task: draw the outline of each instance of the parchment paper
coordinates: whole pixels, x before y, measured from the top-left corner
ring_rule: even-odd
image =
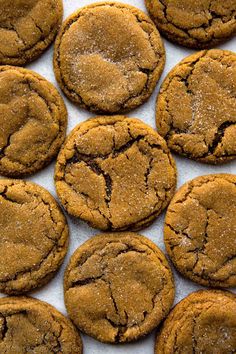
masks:
[[[71,255],[76,249],[80,245],[94,235],[100,232],[91,228],[81,221],[71,218],[67,215],[70,228],[70,241],[69,252],[63,265],[56,277],[46,286],[29,294],[29,295],[48,302],[54,306],[63,313],[66,314],[63,298],[63,276],[65,267]],[[181,59],[194,52],[183,47],[178,46],[164,40],[166,50],[167,60],[164,72],[155,91],[147,103],[135,110],[130,112],[127,116],[139,118],[151,126],[155,128],[155,102],[160,85],[164,78],[173,66],[175,66]],[[154,347],[155,331],[144,339],[137,342],[125,345],[109,345],[100,343],[85,335],[82,335],[84,346],[84,354],[153,354]],[[178,187],[187,181],[195,177],[211,173],[236,173],[236,161],[220,166],[210,166],[202,164],[174,155],[178,170]],[[46,78],[58,87],[54,76],[52,63],[53,51],[53,45],[37,60],[26,67],[32,69]],[[79,108],[73,104],[62,94],[68,109],[68,133],[79,123],[93,116],[93,114]],[[164,212],[150,227],[138,232],[150,238],[154,242],[165,252],[163,240],[163,228]],[[44,187],[52,193],[57,199],[53,180],[55,160],[49,167],[28,179],[33,181]],[[176,290],[175,304],[190,293],[201,288],[201,287],[183,278],[173,270],[175,278]],[[68,17],[70,14],[79,8],[94,2],[90,0],[64,0],[64,18]],[[121,1],[137,7],[147,13],[143,0],[127,0]],[[236,50],[236,38],[235,38],[218,47],[223,49]],[[181,109],[181,101],[178,109]],[[236,293],[236,289],[230,289]]]

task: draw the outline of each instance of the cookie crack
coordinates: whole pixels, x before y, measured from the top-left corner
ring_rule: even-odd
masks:
[[[117,254],[116,255],[114,258],[116,258],[120,256],[121,255],[126,254],[130,252],[133,252],[143,254],[148,254],[147,251],[144,250],[142,251],[130,246],[127,244],[125,244],[127,248],[124,250],[122,250]]]
[[[67,161],[68,164],[73,163],[71,164],[83,161],[86,163],[92,163],[91,160],[94,160],[99,158],[103,160],[104,160],[109,157],[115,158],[119,155],[125,152],[134,145],[134,144],[139,142],[140,140],[145,139],[145,135],[139,135],[135,138],[133,138],[119,148],[113,148],[112,151],[106,154],[90,154],[82,153],[78,151],[76,146],[74,146],[75,153],[73,157]]]
[[[208,230],[207,232],[210,223],[209,220],[210,216],[209,218],[209,211],[213,210],[211,209],[206,209],[206,217],[207,215],[205,229],[204,234],[203,243],[200,249],[199,250],[200,253],[205,254],[206,247],[208,242]]]
[[[175,28],[179,30],[183,33],[189,38],[191,39],[198,40],[191,33],[190,31],[197,29],[203,29],[205,33],[207,33],[208,36],[208,28],[212,27],[213,24],[215,20],[220,20],[222,24],[223,23],[231,22],[232,21],[231,16],[235,11],[236,10],[232,10],[228,16],[229,20],[224,21],[223,18],[225,16],[222,16],[216,12],[212,10],[211,11],[212,0],[209,4],[209,6],[207,10],[212,18],[208,19],[206,24],[197,25],[187,29],[186,28],[179,25],[178,26],[172,22],[168,18],[167,9],[168,5],[165,4],[163,0],[159,0],[163,7],[162,9],[163,13],[163,15],[167,24],[169,23]],[[213,34],[208,39],[203,42],[206,44],[211,41],[211,39],[215,37],[213,32]]]
[[[99,212],[100,215],[106,220],[108,227],[112,229],[112,224],[109,218],[101,211],[99,207],[95,208],[93,208],[93,210]],[[92,198],[86,193],[84,192],[79,192],[79,193],[84,199],[86,203],[88,209],[91,209],[91,206],[88,205],[88,200]],[[78,192],[75,188],[73,184],[68,181],[65,183],[70,187],[71,187],[74,192],[78,193]],[[69,203],[65,201],[64,203],[67,205]]]
[[[197,317],[193,317],[192,320],[192,348],[193,354],[198,353],[197,342],[197,340],[195,335],[195,331],[197,324],[197,320],[199,316],[200,318],[201,314],[201,312]]]
[[[91,277],[80,280],[73,281],[71,285],[70,284],[70,288],[74,288],[80,286],[85,286],[90,284],[95,283],[99,280],[103,280],[105,282],[104,276],[106,275],[104,274],[101,275],[96,277]]]
[[[33,17],[29,15],[29,16],[33,22],[36,28],[39,30],[40,34],[40,40],[42,40],[44,42],[45,39],[43,39],[44,33],[42,29],[37,23]]]
[[[30,196],[28,197],[32,197],[32,196],[37,199],[38,203],[35,208],[35,209],[39,207],[40,204],[42,204],[46,206],[49,213],[49,215],[53,224],[57,226],[61,221],[62,220],[58,221],[53,214],[53,211],[52,204],[46,200],[43,196],[39,196],[38,194],[25,190],[25,192]],[[65,225],[65,226],[59,235],[58,231],[54,228],[55,233],[60,236],[62,235],[67,227],[67,225]],[[49,237],[51,236],[47,235],[46,237],[55,242],[55,239]],[[47,214],[45,213],[43,216],[44,216]],[[58,208],[57,204],[56,207]],[[34,211],[34,209],[31,210]],[[23,202],[22,204],[24,204]],[[64,215],[63,216],[64,218]]]
[[[206,156],[211,155],[215,154],[216,150],[221,143],[224,137],[226,129],[229,127],[234,126],[236,126],[236,122],[232,121],[225,121],[225,122],[221,124],[218,128],[212,143],[209,147],[208,153],[204,155],[201,156],[204,157],[208,157]],[[227,156],[226,152],[225,155]],[[236,155],[236,152],[235,154],[232,155]]]
[[[193,239],[189,236],[187,232],[184,231],[188,229],[188,225],[185,229],[178,231],[169,223],[165,223],[165,226],[168,227],[169,227],[169,229],[173,232],[174,232],[175,235],[183,235],[190,240],[193,241]],[[170,249],[172,250],[176,247],[180,245],[170,245]]]
[[[0,192],[0,196],[7,201],[13,203],[20,205],[23,205],[24,203],[19,202],[16,200],[8,196],[7,194],[9,186],[5,186],[3,191]]]
[[[55,254],[55,250],[59,250],[58,249],[60,246],[57,245],[59,244],[55,244],[53,248],[49,250],[49,251],[37,265],[30,267],[30,270],[17,271],[13,277],[9,277],[3,280],[4,279],[1,279],[0,283],[8,283],[8,282],[17,280],[23,275],[30,274],[35,271],[39,270],[40,268],[47,259],[51,254]],[[48,272],[46,276],[50,275],[49,274]],[[51,271],[54,272],[54,271],[55,270]]]
[[[9,330],[6,317],[5,316],[1,316],[3,320],[3,323],[1,325],[1,336],[2,336],[1,340],[4,341],[7,335],[8,330]]]
[[[14,134],[18,132],[20,130],[16,130],[18,131],[15,131],[8,136],[6,144],[4,147],[0,148],[0,160],[6,156],[6,150],[11,144],[11,139],[14,135]]]
[[[22,45],[26,45],[26,43],[23,38],[21,38],[16,28],[15,29],[15,25],[10,22],[11,28],[6,28],[9,30],[15,32],[15,34],[16,34],[18,39],[20,39],[18,40],[24,44]]]
[[[225,266],[236,258],[236,254],[235,254],[233,255],[232,255],[226,258],[226,259],[220,266],[220,267],[213,272],[211,272],[208,274],[213,275],[215,274],[219,271]],[[226,280],[233,276],[235,274],[236,276],[236,273],[230,273],[228,277],[223,279]]]
[[[100,275],[96,277],[90,277],[74,281],[71,282],[70,288],[72,288],[78,286],[82,286],[94,283],[98,280],[102,280],[105,282],[107,282],[105,271],[106,271],[107,265],[104,267],[103,268],[103,273]],[[114,259],[121,255],[126,254],[130,252],[134,252],[142,254],[148,254],[145,250],[143,251],[137,249],[127,244],[123,244],[126,246],[126,249],[120,251],[113,257]],[[83,263],[77,265],[81,267],[90,259],[90,258],[96,254],[96,252],[95,252],[89,256]],[[114,241],[111,241],[107,243],[106,246],[110,244],[114,243]]]
[[[95,155],[80,153],[74,146],[75,152],[74,156],[66,162],[69,164],[75,164],[79,162],[84,162],[95,174],[99,176],[103,176],[105,183],[105,189],[106,193],[105,200],[109,214],[109,218],[106,217],[106,219],[109,225],[107,225],[111,228],[113,227],[111,219],[112,217],[110,210],[110,204],[112,196],[112,190],[113,184],[111,176],[100,167],[96,159],[100,158],[104,160],[105,159],[112,155],[112,158],[116,158],[119,155],[124,153],[136,143],[145,137],[141,135],[136,137],[125,144],[118,149],[115,149],[110,153],[106,155]],[[87,194],[79,192],[87,198],[89,197]],[[73,184],[66,182],[68,184],[73,188]],[[101,210],[99,208],[99,212],[105,217]]]
[[[178,78],[180,82],[183,82],[186,88],[186,92],[192,96],[193,94],[192,90],[190,89],[189,80],[193,73],[196,67],[196,64],[201,61],[207,56],[208,52],[206,49],[197,59],[190,63],[188,63],[188,67],[190,70],[187,75],[183,76],[178,75],[174,75],[170,80],[167,87],[166,87],[164,91],[162,88],[162,93],[167,92],[172,82],[172,81],[176,79],[176,77]],[[187,133],[187,129],[185,132],[183,129],[183,131],[173,125],[174,120],[169,108],[169,101],[166,95],[165,94],[166,109],[171,116],[172,118],[171,122],[169,125],[169,130],[166,135],[165,138],[168,140],[174,133],[179,134],[183,133]]]
[[[106,194],[105,201],[107,205],[108,211],[110,207],[109,203],[110,204],[112,193],[112,180],[109,174],[103,170],[95,160],[91,160],[87,161],[81,160],[84,161],[89,168],[96,174],[99,176],[102,175],[104,179],[106,188],[105,187]],[[111,219],[111,216],[110,217]]]
[[[118,331],[115,337],[115,343],[118,343],[120,339],[122,331],[123,333],[125,328],[126,328],[127,323],[126,325],[122,325],[120,322],[120,315],[117,303],[116,302],[115,298],[113,294],[111,281],[108,279],[107,278],[107,283],[110,293],[111,301],[112,299],[113,306],[115,310],[115,314],[118,316],[119,320],[119,324],[117,324],[113,321],[108,318],[108,316],[106,316],[106,318],[110,323],[114,327],[118,329]]]
[[[35,90],[29,80],[28,79],[23,82],[29,87],[29,88],[31,92],[33,92],[43,100],[47,107],[51,117],[54,123],[58,124],[59,133],[56,136],[50,143],[45,152],[45,153],[41,155],[43,156],[47,155],[53,145],[58,139],[62,134],[63,130],[63,126],[60,121],[61,120],[55,121],[53,114],[53,111],[49,103],[46,99],[46,98],[42,96],[39,92]],[[12,133],[8,136],[6,145],[2,148],[0,148],[0,162],[3,158],[7,158],[9,161],[18,163],[22,166],[27,167],[31,167],[36,163],[38,162],[38,157],[35,158],[35,160],[28,163],[19,162],[18,159],[14,159],[11,155],[11,159],[10,157],[6,155],[6,150],[10,147],[11,143],[11,138],[17,133],[21,130],[24,129],[24,125],[17,130]],[[35,119],[30,116],[29,106],[28,108],[27,118],[27,122],[32,119]],[[42,161],[42,156],[41,159]]]
[[[56,318],[52,312],[51,315],[54,321],[55,322],[59,325],[60,331],[59,329],[59,334],[57,335],[54,331],[53,333],[55,337],[57,340],[57,346],[53,349],[56,350],[60,353],[63,353],[63,351],[60,339],[62,335],[63,329],[64,329],[61,323]]]
[[[52,317],[53,321],[59,325],[60,330],[58,336],[53,329],[51,324],[50,323],[51,330],[50,334],[53,336],[56,341],[56,344],[52,343],[52,340],[48,341],[46,339],[48,332],[44,334],[43,335],[41,340],[40,343],[34,344],[36,345],[27,346],[26,350],[28,352],[27,350],[35,350],[37,347],[44,346],[49,350],[53,350],[53,353],[62,353],[63,351],[60,340],[59,339],[63,330],[63,328],[61,324],[55,317],[51,312],[50,315]],[[34,322],[36,321],[31,321],[29,316],[27,316],[27,312],[23,310],[22,314],[26,317],[27,321],[39,331],[40,329],[37,328],[37,323]]]

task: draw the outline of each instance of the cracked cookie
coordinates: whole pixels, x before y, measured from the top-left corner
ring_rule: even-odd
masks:
[[[68,319],[59,312],[52,306],[44,302],[28,297],[8,297],[0,299],[0,352],[7,354],[21,354],[25,353],[44,354],[54,353],[73,354],[82,354],[82,342],[79,333]]]
[[[54,39],[62,21],[63,7],[61,0],[1,0],[0,7],[0,64],[17,65],[24,65],[32,61],[41,55],[52,42]]]
[[[43,188],[33,183],[17,180],[6,180],[0,179],[0,228],[1,232],[0,243],[0,291],[9,294],[21,294],[43,285],[47,283],[53,276],[60,266],[67,252],[68,240],[68,228],[66,220],[61,210],[53,197]]]
[[[67,123],[67,111],[63,100],[54,86],[39,75],[32,71],[22,68],[7,66],[0,66],[0,174],[11,177],[22,177],[37,172],[48,164],[57,154],[65,138]]]
[[[86,6],[70,16],[64,23],[56,41],[54,57],[54,69],[56,77],[61,88],[67,97],[84,108],[97,112],[112,113],[128,111],[140,105],[150,97],[163,70],[165,62],[165,52],[160,35],[151,19],[137,8],[116,2],[102,2]]]
[[[132,233],[112,233],[99,235],[86,242],[75,251],[66,270],[64,280],[64,291],[66,308],[75,325],[87,334],[102,342],[119,343],[136,340],[147,334],[157,326],[168,313],[174,300],[174,283],[171,270],[164,255],[154,243],[142,236]]]
[[[235,294],[229,292],[217,290],[207,290],[193,293],[176,305],[165,321],[157,337],[155,349],[155,354],[170,354],[174,353],[189,354],[197,353],[212,354],[233,354],[236,350],[236,298]]]
[[[171,259],[178,270],[185,276],[196,282],[206,286],[223,287],[236,287],[236,176],[228,174],[213,175],[201,176],[187,183],[177,191],[168,208],[165,221],[164,234],[166,249]]]
[[[168,204],[174,193],[176,184],[176,167],[163,138],[150,127],[139,120],[120,116],[105,116],[91,119],[78,125],[72,132],[67,139],[58,156],[55,174],[55,182],[58,195],[63,205],[69,214],[80,218],[96,228],[104,230],[120,230],[131,229],[136,230],[148,226]]]
[[[174,42],[187,47],[194,48],[207,48],[212,47],[228,39],[236,33],[236,7],[235,0],[180,0],[176,1],[160,0],[145,0],[146,6],[157,27],[165,37]]]
[[[194,54],[186,58],[177,65],[167,76],[162,85],[157,101],[156,123],[158,132],[165,138],[170,149],[182,155],[192,159],[207,163],[216,164],[226,162],[236,158],[236,143],[235,139],[236,129],[236,54],[229,51],[215,49],[217,50],[202,51]],[[177,108],[181,105],[180,109]]]

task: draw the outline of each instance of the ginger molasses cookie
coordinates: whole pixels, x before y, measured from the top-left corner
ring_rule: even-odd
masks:
[[[236,175],[219,174],[199,177],[187,183],[177,191],[168,208],[166,216],[164,232],[166,249],[171,259],[178,270],[185,276],[196,282],[206,286],[225,287],[236,287]]]
[[[45,167],[57,154],[65,138],[67,123],[67,112],[63,100],[54,86],[42,77],[34,72],[26,69],[16,67],[4,66],[0,66],[0,174],[11,177],[19,177],[31,174]]]
[[[156,123],[158,132],[165,138],[170,149],[182,155],[202,162],[214,164],[225,162],[236,158],[236,140],[235,140],[236,128],[236,54],[229,51],[215,49],[217,50],[201,51],[186,58],[175,67],[167,76],[162,85],[157,101]]]
[[[84,108],[98,112],[111,113],[128,111],[142,104],[152,93],[163,70],[165,59],[165,52],[160,35],[151,19],[137,8],[117,2],[100,2],[85,7],[70,16],[64,23],[56,41],[54,57],[54,71],[61,88],[67,97]]]
[[[64,282],[65,302],[69,316],[78,327],[87,334],[103,342],[118,343],[136,340],[145,335],[155,328],[168,313],[174,299],[174,284],[171,270],[164,255],[157,246],[145,237],[132,233],[113,233],[99,235],[86,242],[75,251],[65,272]]]
[[[155,354],[189,353],[220,354],[228,354],[235,353],[236,349],[236,295],[229,292],[217,290],[207,290],[193,293],[176,305],[165,321],[157,338],[155,350]]]
[[[78,125],[72,132],[67,139],[58,156],[55,174],[55,182],[58,195],[63,205],[69,214],[80,218],[96,228],[104,230],[118,230],[131,229],[135,230],[145,227],[150,224],[167,205],[174,194],[176,183],[176,167],[163,138],[150,127],[139,120],[118,116],[105,116],[91,119]]]
[[[17,180],[6,180],[0,179],[0,246],[0,291],[9,294],[17,294],[24,293],[47,283],[53,276],[60,266],[67,252],[68,238],[68,228],[66,220],[61,210],[52,196],[43,188],[33,183]]]
[[[56,353],[71,354],[82,354],[82,342],[78,332],[70,321],[52,306],[44,302],[28,297],[8,297],[0,299],[0,352],[7,354],[35,353],[42,354]]]
[[[176,1],[160,0],[145,0],[147,8],[157,27],[161,32],[165,36],[172,41],[181,45],[192,48],[208,48],[216,45],[228,39],[236,33],[236,9],[235,0],[213,0],[202,0],[198,1],[194,0],[180,0]]]
[[[54,39],[61,24],[63,11],[62,0],[1,0],[0,5],[0,64],[19,65],[24,65],[32,61],[42,54]]]

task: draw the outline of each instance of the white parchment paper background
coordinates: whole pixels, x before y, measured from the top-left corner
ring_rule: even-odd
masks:
[[[68,262],[69,258],[76,248],[91,237],[100,232],[89,227],[81,221],[73,219],[68,216],[67,218],[70,226],[70,243],[68,255],[61,269],[54,279],[46,286],[29,294],[39,299],[46,301],[54,306],[63,313],[66,314],[63,298],[63,276],[65,267]],[[164,40],[166,50],[167,58],[165,69],[158,86],[152,96],[146,104],[128,114],[128,116],[139,118],[151,126],[155,128],[155,101],[161,82],[172,67],[176,65],[181,59],[194,52],[193,50],[188,50]],[[144,339],[137,342],[125,345],[108,345],[100,343],[87,336],[83,335],[84,350],[84,354],[102,354],[106,353],[111,354],[153,354],[154,347],[155,331]],[[188,180],[201,175],[212,173],[219,173],[223,172],[236,174],[236,161],[222,166],[209,166],[194,162],[180,157],[174,156],[177,163],[178,173],[178,187]],[[32,69],[46,78],[58,87],[54,76],[52,63],[53,51],[53,45],[38,60],[26,67]],[[68,133],[72,130],[74,126],[92,116],[93,114],[79,108],[66,99],[67,98],[63,95],[68,111]],[[55,161],[49,167],[28,179],[39,184],[47,189],[57,198],[54,186],[53,178]],[[163,227],[164,213],[154,223],[151,227],[150,227],[139,232],[148,237],[160,247],[165,252],[163,240]],[[175,303],[179,302],[183,297],[200,288],[192,282],[186,280],[180,276],[174,271],[176,287],[176,294]],[[71,13],[79,8],[94,2],[90,0],[64,0],[64,18],[68,17]],[[144,0],[123,0],[122,2],[133,5],[146,12]],[[220,48],[236,51],[236,37],[220,46]],[[180,104],[178,108],[181,110],[181,101]],[[232,291],[236,292],[236,288]]]

